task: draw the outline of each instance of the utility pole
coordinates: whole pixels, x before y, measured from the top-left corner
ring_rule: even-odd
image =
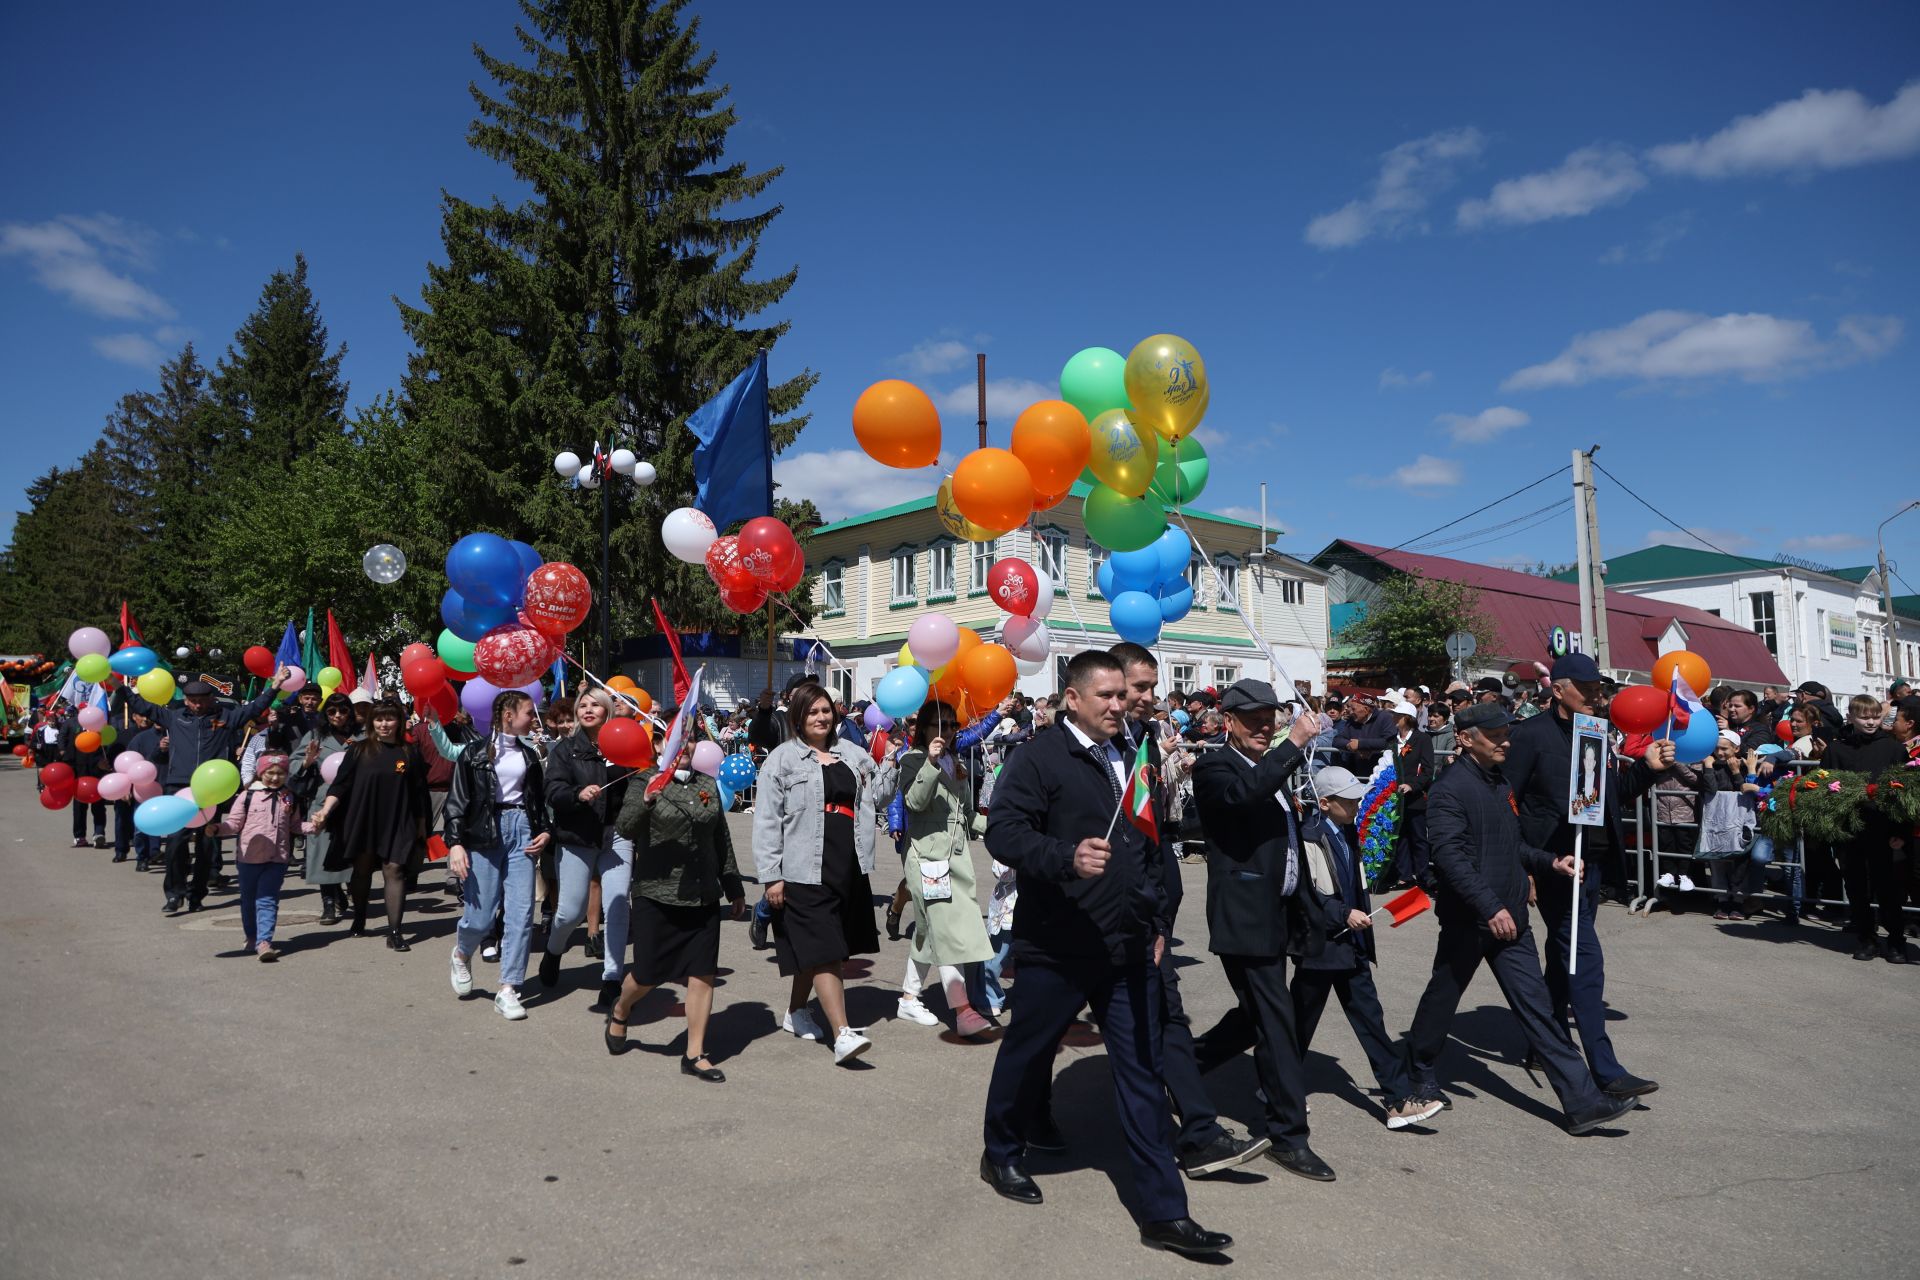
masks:
[[[985,353],[977,353],[976,358],[978,419],[978,447],[983,448],[987,447],[988,435],[986,385],[986,364],[987,358]]]
[[[1920,499],[1908,503],[1879,524],[1876,533],[1878,548],[1877,568],[1879,580],[1882,610],[1885,621],[1885,634],[1890,674],[1897,680],[1901,675],[1899,649],[1896,637],[1896,621],[1891,605],[1890,576],[1884,548],[1884,527],[1895,519],[1920,505]]]
[[[1603,669],[1611,667],[1609,641],[1606,633],[1605,578],[1599,547],[1597,508],[1592,471],[1592,456],[1600,446],[1596,445],[1586,451],[1573,451],[1572,458],[1579,594],[1579,623],[1583,638],[1583,650]]]

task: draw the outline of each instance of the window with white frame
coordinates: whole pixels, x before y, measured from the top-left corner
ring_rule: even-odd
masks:
[[[822,611],[829,614],[845,612],[844,579],[844,563],[837,561],[830,561],[822,567],[821,579],[822,593]]]
[[[953,597],[955,593],[955,548],[952,542],[935,542],[929,549],[929,598]]]
[[[1231,607],[1237,605],[1237,582],[1239,570],[1239,562],[1235,557],[1223,556],[1216,557],[1215,566],[1218,576],[1218,604],[1222,607]]]
[[[891,557],[892,581],[891,602],[897,604],[917,602],[914,573],[915,548],[910,547],[896,548]]]
[[[1239,680],[1241,668],[1237,664],[1223,663],[1215,663],[1212,668],[1213,674],[1213,681],[1216,687],[1223,690]]]
[[[1049,575],[1056,590],[1064,590],[1066,585],[1066,558],[1067,536],[1063,531],[1052,529],[1040,530],[1037,535],[1036,550],[1040,563],[1034,568]]]
[[[849,705],[853,702],[853,674],[849,669],[836,666],[829,673],[829,687],[836,699]]]
[[[1750,592],[1750,604],[1752,615],[1751,629],[1761,637],[1771,655],[1778,656],[1778,644],[1775,613],[1776,598],[1773,592]]]
[[[1190,663],[1171,663],[1168,667],[1169,692],[1189,693],[1195,688],[1197,675],[1196,666]]]
[[[1299,579],[1290,577],[1283,577],[1281,581],[1282,599],[1283,604],[1294,605],[1304,604],[1304,581]]]
[[[997,542],[993,540],[971,543],[971,557],[970,594],[984,594],[987,590],[988,573],[997,557]]]
[[[1087,594],[1096,597],[1099,593],[1099,570],[1110,558],[1111,552],[1089,537],[1087,544],[1089,562],[1088,571]]]
[[[1203,562],[1196,557],[1191,559],[1184,575],[1185,580],[1194,593],[1194,604],[1199,605],[1204,597],[1204,586],[1206,578]]]

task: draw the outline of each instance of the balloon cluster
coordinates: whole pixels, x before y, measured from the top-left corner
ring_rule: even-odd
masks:
[[[1627,735],[1669,732],[1670,694],[1676,676],[1697,695],[1711,687],[1711,670],[1705,659],[1687,650],[1675,650],[1660,657],[1652,669],[1652,685],[1623,688],[1613,696],[1608,713],[1613,725]],[[1710,713],[1696,712],[1683,725],[1671,725],[1670,735],[1677,762],[1691,764],[1708,759],[1717,747],[1719,731],[1717,720]]]
[[[670,512],[662,524],[662,539],[672,555],[686,563],[704,565],[725,606],[735,613],[748,614],[762,609],[770,595],[791,591],[805,576],[805,557],[789,526],[770,515],[747,520],[737,535],[719,535],[711,519],[694,507],[682,507]]]
[[[98,627],[84,626],[69,635],[68,648],[74,659],[73,671],[76,678],[85,683],[110,688],[129,682],[150,702],[164,704],[174,697],[175,684],[171,673],[161,666],[158,654],[146,646],[129,643],[114,651],[107,634]],[[103,727],[102,732],[111,735],[112,729]]]
[[[1149,647],[1158,641],[1162,624],[1183,620],[1194,605],[1194,588],[1185,576],[1194,552],[1188,535],[1178,528],[1165,528],[1151,545],[1131,551],[1115,551],[1095,574],[1098,591],[1108,600],[1111,623],[1120,638]]]
[[[583,622],[592,609],[593,593],[584,573],[568,563],[545,563],[532,546],[488,533],[471,533],[458,540],[447,554],[446,570],[450,585],[442,600],[443,631],[435,654],[414,654],[415,676],[409,676],[407,659],[402,662],[403,680],[416,697],[427,696],[448,678],[472,674],[492,691],[534,685],[559,655],[564,636]],[[438,682],[428,667],[428,657],[437,657],[445,667]],[[462,704],[473,710],[471,687],[462,693]]]

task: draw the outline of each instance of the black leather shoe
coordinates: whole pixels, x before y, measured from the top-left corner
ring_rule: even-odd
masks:
[[[890,908],[885,912],[885,928],[889,940],[900,940],[902,935],[900,931],[901,913]]]
[[[123,853],[116,853],[111,861],[115,863],[122,863],[128,860],[128,856]]]
[[[604,959],[604,946],[603,935],[595,934],[589,934],[584,945],[584,955],[590,959]]]
[[[388,949],[403,953],[411,951],[410,944],[396,931],[390,929],[386,936],[386,945]]]
[[[1052,1116],[1048,1113],[1032,1129],[1027,1138],[1026,1144],[1029,1151],[1051,1154],[1064,1153],[1068,1148],[1068,1142]]]
[[[1140,1241],[1148,1247],[1193,1256],[1218,1254],[1233,1244],[1232,1237],[1224,1233],[1205,1230],[1189,1217],[1170,1221],[1142,1223],[1140,1227]]]
[[[1603,1085],[1602,1088],[1605,1093],[1616,1098],[1627,1098],[1636,1097],[1657,1091],[1659,1087],[1657,1082],[1627,1073]]]
[[[722,1070],[711,1066],[704,1068],[697,1066],[698,1059],[689,1058],[682,1056],[680,1062],[681,1073],[707,1082],[718,1083],[724,1082],[726,1078]]]
[[[1852,958],[1857,961],[1870,961],[1880,956],[1880,949],[1875,941],[1867,941],[1860,944],[1854,953]]]
[[[1291,1150],[1275,1148],[1266,1152],[1266,1158],[1290,1172],[1307,1179],[1322,1182],[1333,1182],[1336,1177],[1335,1172],[1308,1147]]]
[[[337,905],[332,898],[328,897],[323,904],[323,909],[318,922],[322,925],[332,925],[338,923],[340,918]]]
[[[1177,1161],[1184,1175],[1190,1179],[1198,1179],[1248,1163],[1266,1153],[1271,1148],[1271,1139],[1264,1137],[1242,1140],[1223,1132],[1206,1146],[1178,1154]]]
[[[559,975],[562,956],[546,951],[542,956],[538,968],[538,978],[544,987],[551,988],[556,984]]]
[[[178,899],[174,898],[166,898],[163,908],[163,914],[171,916],[179,913],[182,905]]]
[[[606,1016],[603,1032],[603,1040],[610,1054],[617,1056],[627,1051],[628,1042],[624,1034],[628,1024],[610,1011]],[[615,1037],[611,1029],[616,1025],[622,1028],[622,1036]]]
[[[1545,1073],[1545,1064],[1539,1056],[1531,1051],[1527,1051],[1520,1064],[1522,1070],[1531,1074],[1539,1075]]]
[[[751,946],[756,951],[768,949],[772,945],[768,938],[769,921],[755,917],[750,924],[749,935]]]
[[[1568,1132],[1574,1136],[1584,1135],[1619,1119],[1634,1110],[1637,1104],[1632,1097],[1616,1098],[1608,1097],[1598,1109],[1568,1117]]]
[[[1018,1164],[995,1166],[984,1153],[980,1163],[980,1176],[1001,1196],[1020,1203],[1037,1205],[1043,1202],[1042,1191]]]
[[[1905,964],[1909,963],[1904,939],[1890,939],[1886,945],[1885,958],[1889,964]]]

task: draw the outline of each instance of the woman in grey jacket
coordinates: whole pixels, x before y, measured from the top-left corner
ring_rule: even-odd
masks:
[[[821,1040],[823,1030],[806,1007],[810,987],[834,1036],[835,1063],[845,1062],[870,1048],[870,1042],[847,1022],[842,965],[852,955],[877,953],[879,946],[868,877],[873,867],[875,766],[869,755],[837,735],[837,715],[831,695],[819,683],[807,682],[790,692],[787,715],[793,736],[768,753],[757,783],[753,830],[756,869],[771,908],[779,972],[793,981],[783,1029],[805,1040]]]

